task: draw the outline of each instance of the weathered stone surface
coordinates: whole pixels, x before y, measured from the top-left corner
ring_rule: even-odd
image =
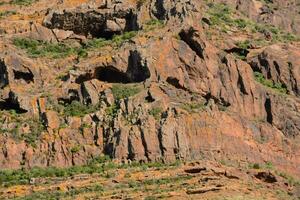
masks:
[[[300,131],[299,72],[299,44],[296,42],[288,44],[276,44],[257,49],[250,49],[246,59],[241,59],[225,49],[236,47],[233,39],[225,43],[228,38],[218,38],[225,44],[218,46],[217,41],[209,40],[208,27],[201,25],[202,1],[190,0],[166,1],[156,0],[137,5],[134,1],[99,1],[89,2],[77,8],[60,9],[68,3],[63,2],[56,7],[52,7],[46,15],[43,23],[47,28],[41,26],[41,16],[34,20],[31,30],[22,29],[22,34],[12,36],[22,36],[29,34],[31,38],[49,42],[68,42],[77,47],[85,48],[87,55],[80,57],[75,53],[66,58],[54,59],[48,57],[32,58],[11,44],[11,37],[5,36],[0,44],[0,109],[6,113],[0,123],[0,168],[13,168],[43,166],[54,166],[63,167],[85,164],[90,159],[105,154],[121,162],[140,161],[138,162],[189,160],[197,159],[228,160],[241,164],[271,162],[278,168],[299,175],[300,157],[299,135]],[[9,114],[9,109],[15,109],[24,116],[43,119],[46,130],[39,134],[35,145],[16,140],[10,132],[16,127],[16,121]],[[274,16],[278,11],[272,14],[260,1],[227,1],[239,10],[252,9],[246,14],[260,22],[262,15]],[[140,29],[136,36],[117,44],[110,40],[108,45],[90,50],[84,46],[83,42],[96,37],[112,38],[125,32]],[[256,81],[253,74],[254,70],[261,72],[265,78],[285,86],[289,94],[282,94]],[[99,107],[84,116],[67,116],[66,106],[69,110],[75,100],[84,105],[80,109]],[[112,87],[120,85],[124,88],[119,95],[127,95],[137,87],[138,91],[127,98],[118,99]],[[231,174],[223,170],[219,173],[231,179],[238,177],[238,172]],[[21,123],[22,134],[31,132]],[[277,18],[273,24],[281,26]]]
[[[279,83],[286,87],[289,93],[299,96],[300,86],[299,84],[300,80],[300,68],[298,67],[300,64],[300,48],[296,46],[288,45],[272,45],[264,49],[257,55],[249,58],[252,68],[256,71],[262,72],[267,79],[271,79],[275,83]]]

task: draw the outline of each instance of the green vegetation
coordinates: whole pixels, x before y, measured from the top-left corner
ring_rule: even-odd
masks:
[[[29,6],[34,3],[38,1],[36,0],[12,0],[8,3],[10,4],[24,6]]]
[[[290,184],[288,185],[295,186],[300,186],[300,180],[295,179],[294,177],[284,172],[275,171],[275,173],[285,179],[286,179],[286,181]]]
[[[161,185],[165,185],[182,181],[191,179],[194,176],[188,175],[186,176],[180,176],[172,177],[157,179],[147,179],[142,182],[138,181],[132,181],[128,182],[129,187],[132,188],[139,188],[148,185],[153,185],[157,186],[157,187]]]
[[[119,111],[119,107],[118,105],[114,103],[114,104],[106,108],[106,110],[105,110],[107,115],[112,119],[114,119],[117,115],[118,109]]]
[[[104,38],[95,38],[87,41],[83,46],[83,48],[87,50],[92,49],[102,48],[102,47],[110,45],[113,46],[119,46],[126,42],[127,42],[137,35],[138,32],[134,31],[129,31],[131,32],[125,32],[124,34],[120,35],[116,35],[110,40],[108,40]]]
[[[59,168],[55,167],[41,168],[35,167],[29,170],[25,169],[13,170],[0,170],[0,185],[9,186],[19,184],[29,184],[30,180],[33,178],[61,177],[69,177],[78,174],[92,174],[96,173],[101,175],[104,177],[108,177],[111,170],[119,169],[136,168],[142,169],[153,168],[160,169],[165,168],[176,167],[181,163],[177,162],[168,164],[158,162],[154,163],[138,163],[134,162],[130,164],[117,164],[111,161],[111,159],[107,156],[101,156],[93,159],[86,165],[80,166],[74,166],[67,168]]]
[[[149,113],[148,111],[149,115],[151,115],[157,120],[159,120],[163,111],[164,110],[160,107],[156,107],[152,108],[150,111],[149,109]]]
[[[208,12],[211,25],[215,27],[221,28],[224,32],[230,30],[231,27],[242,29],[246,28],[249,22],[244,19],[234,19],[232,15],[233,15],[233,12],[230,7],[224,4],[218,3],[208,3],[209,8]]]
[[[249,163],[248,167],[252,169],[260,169],[261,167],[259,163]]]
[[[147,21],[144,26],[143,29],[143,30],[148,31],[150,31],[158,28],[162,28],[164,26],[164,22],[161,20],[154,19]]]
[[[53,43],[43,42],[31,39],[23,38],[14,38],[13,43],[16,46],[22,49],[26,50],[27,54],[28,54],[32,57],[41,57],[60,58],[64,58],[71,55],[77,54],[81,51],[80,50],[79,48],[74,48],[64,44],[60,43],[55,44]]]
[[[66,116],[72,116],[83,117],[88,114],[96,112],[99,108],[99,105],[90,105],[92,104],[87,105],[80,103],[82,102],[76,101],[74,101],[70,104],[66,104],[63,108],[63,114]]]
[[[74,146],[70,149],[71,153],[75,154],[79,152],[80,151],[82,147],[80,145],[76,145]]]
[[[137,35],[137,32],[136,31],[132,31],[130,32],[125,32],[124,34],[120,35],[115,35],[111,41],[116,45],[119,46],[126,42],[127,42]]]
[[[16,111],[15,110],[14,110],[7,111],[0,111],[0,133],[8,133],[8,135],[12,137],[14,140],[19,141],[24,141],[28,144],[35,148],[36,147],[36,143],[41,135],[41,133],[45,130],[45,126],[43,125],[41,121],[35,118],[29,118],[24,116],[24,115],[16,113]],[[7,116],[10,118],[10,122],[12,126],[8,128],[1,128],[1,124],[4,124],[4,121]],[[22,127],[26,129],[27,126],[28,128],[28,132],[24,133],[21,130]]]
[[[205,108],[206,107],[204,103],[200,103],[192,102],[190,103],[186,103],[181,106],[182,108],[183,109],[189,112],[189,113],[193,113],[201,111],[203,111]]]
[[[250,163],[248,164],[248,168],[253,169],[264,169],[273,170],[274,168],[273,163],[269,161],[261,164],[257,163]]]
[[[263,38],[255,38],[252,42],[258,45],[268,43],[280,42],[284,42],[299,41],[300,38],[292,34],[271,25],[257,23],[237,13],[227,5],[222,3],[216,3],[208,1],[207,5],[208,5],[207,17],[209,18],[209,25],[214,28],[222,32],[235,31],[244,31],[254,34],[252,33],[270,34],[271,36],[270,41],[266,41],[264,37]]]
[[[15,15],[16,13],[16,11],[2,11],[4,12],[0,12],[0,19],[11,15]]]
[[[279,92],[280,93],[287,94],[287,90],[285,86],[283,84],[279,83],[275,83],[271,80],[265,79],[264,75],[262,73],[258,72],[254,72],[254,76],[256,81],[267,87],[271,88]]]
[[[112,88],[112,92],[116,100],[118,100],[128,98],[137,94],[138,94],[141,90],[140,86],[131,84],[114,84]]]
[[[97,184],[93,184],[95,185],[91,185],[78,188],[73,188],[68,191],[64,192],[65,191],[51,191],[53,192],[46,191],[36,192],[29,195],[22,197],[18,197],[14,199],[16,200],[45,200],[60,199],[69,197],[73,197],[77,195],[86,193],[95,192],[100,193],[104,192],[104,190],[102,186]]]
[[[116,35],[110,40],[108,40],[101,38],[89,40],[84,44],[80,47],[73,47],[67,44],[63,43],[54,43],[44,42],[27,38],[13,38],[13,44],[19,48],[26,50],[27,54],[32,57],[42,57],[59,58],[63,58],[67,57],[71,55],[76,55],[83,58],[88,56],[88,50],[92,49],[99,48],[109,45],[115,46],[119,46],[128,41],[137,35],[137,32],[133,31],[127,32],[121,35]]]

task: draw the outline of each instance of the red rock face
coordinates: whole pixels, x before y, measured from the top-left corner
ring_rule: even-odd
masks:
[[[271,162],[279,168],[300,176],[300,157],[299,135],[300,131],[299,70],[299,45],[296,41],[269,45],[257,48],[247,47],[247,55],[244,59],[236,55],[242,48],[230,43],[235,39],[229,31],[215,35],[210,39],[208,32],[216,33],[201,22],[206,6],[199,1],[181,1],[177,3],[169,1],[155,1],[138,5],[131,2],[111,3],[103,5],[86,4],[76,9],[67,9],[63,11],[57,8],[44,15],[43,27],[40,20],[36,20],[29,30],[24,29],[22,34],[4,34],[1,45],[0,80],[0,106],[2,113],[0,135],[0,168],[18,168],[22,167],[51,166],[64,167],[85,164],[89,159],[105,154],[121,162],[138,161],[142,162],[208,159],[217,160],[229,160],[242,164]],[[282,4],[283,9],[265,13],[266,6],[256,1],[222,1],[236,7],[239,12],[248,9],[247,15],[258,22],[271,23],[282,28],[288,26],[287,31],[297,33],[297,23],[291,25],[289,15],[280,15],[287,9],[294,6],[293,2]],[[24,46],[22,50],[12,44],[13,37],[27,37],[41,42],[37,45],[71,45],[70,55],[62,58],[54,58],[47,54],[36,58],[31,57]],[[106,37],[106,41],[91,39],[99,36]],[[246,37],[244,31],[239,31],[240,37]],[[8,112],[13,108],[19,115]],[[29,11],[21,10],[25,15]],[[273,6],[281,4],[276,1]],[[133,30],[138,33],[127,32]]]

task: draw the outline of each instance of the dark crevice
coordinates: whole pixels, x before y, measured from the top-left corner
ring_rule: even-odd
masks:
[[[142,142],[144,148],[145,156],[146,157],[148,161],[150,161],[149,157],[149,153],[147,152],[149,152],[147,142],[146,141],[144,132],[141,130],[140,129],[141,134],[141,138]]]
[[[64,105],[70,104],[74,101],[80,101],[80,99],[78,91],[73,89],[69,89],[68,93],[68,97],[67,98],[61,97],[63,98],[58,98],[58,102],[63,104]]]
[[[277,74],[279,78],[281,73],[279,64],[275,61],[273,63],[277,73]]]
[[[146,62],[143,62],[140,54],[138,51],[134,50],[135,51],[130,51],[130,55],[128,59],[128,67],[126,73],[128,76],[130,80],[130,82],[142,82],[149,78],[150,76],[150,72]]]
[[[192,28],[191,27],[188,31],[184,31],[184,30],[179,33],[179,35],[180,39],[186,43],[200,58],[204,59],[203,48],[198,42],[194,41],[193,36],[194,38],[194,33],[197,31]]]
[[[101,67],[96,69],[95,74],[97,75],[95,75],[97,79],[105,82],[114,83],[129,83],[130,81],[126,73],[121,72],[116,68],[112,66],[107,66],[109,67]]]
[[[149,90],[147,93],[147,97],[146,95],[145,100],[149,103],[151,103],[155,101],[155,100],[152,96]]]
[[[8,83],[8,75],[7,68],[4,62],[5,61],[0,60],[0,89],[1,89],[8,85],[9,81]]]
[[[249,53],[249,50],[242,48],[235,47],[230,49],[225,50],[225,52],[230,53],[236,54],[237,55],[241,57],[242,58],[246,58]]]
[[[155,3],[156,11],[157,12],[153,13],[156,18],[160,20],[164,20],[166,16],[166,11],[163,4],[164,4],[164,0],[156,0]]]
[[[95,72],[95,78],[102,81],[112,83],[135,83],[142,82],[149,78],[150,76],[150,72],[146,62],[145,64],[143,61],[138,51],[130,51],[130,55],[128,59],[128,67],[126,72],[123,72],[112,66],[102,67],[97,68]]]
[[[173,85],[175,88],[185,90],[187,89],[180,84],[178,79],[174,77],[168,77],[166,81],[171,85]]]
[[[237,85],[240,90],[243,94],[248,95],[247,91],[246,90],[243,79],[243,78],[238,72],[238,80]]]
[[[228,107],[232,105],[228,102],[222,97],[218,98],[212,95],[210,94],[212,93],[207,93],[207,94],[203,96],[206,100],[206,104],[208,104],[208,102],[212,99],[216,104],[226,107]]]
[[[129,137],[128,139],[128,155],[127,159],[133,161],[135,157],[134,149],[132,148],[134,148],[133,145],[134,145],[131,141]]]
[[[299,94],[299,91],[297,86],[298,84],[297,85],[297,80],[294,75],[293,68],[293,64],[290,62],[288,62],[288,70],[289,68],[290,79],[292,83],[292,90],[297,94]]]
[[[92,79],[93,77],[94,76],[90,73],[84,73],[86,74],[82,74],[77,77],[75,81],[75,83],[80,84],[86,81],[88,81]]]
[[[261,55],[257,58],[259,59],[259,64],[264,67],[267,74],[268,75],[264,78],[271,79],[272,77],[270,70],[270,65],[268,61],[262,57],[265,55]],[[261,70],[260,70],[261,72],[263,71]]]
[[[28,111],[26,110],[21,108],[19,104],[20,103],[15,102],[10,99],[6,99],[8,100],[0,101],[0,110],[13,110],[17,113],[20,114],[25,113]]]
[[[23,79],[25,82],[26,80],[26,83],[34,82],[34,74],[33,76],[32,72],[24,72],[13,70],[14,76],[14,78],[18,80]]]
[[[264,104],[267,115],[267,122],[271,124],[273,123],[272,108],[271,103],[271,99],[268,97],[265,102],[265,104]]]

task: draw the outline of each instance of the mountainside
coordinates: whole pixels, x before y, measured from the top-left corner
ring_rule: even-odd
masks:
[[[300,0],[294,0],[103,0],[5,0],[0,2],[0,170],[0,183],[8,187],[22,182],[13,183],[13,179],[29,181],[40,176],[31,174],[15,175],[35,168],[40,170],[65,168],[72,169],[76,166],[90,166],[90,162],[108,156],[115,165],[138,163],[185,163],[180,167],[171,170],[186,169],[189,162],[213,163],[214,167],[231,166],[231,170],[241,169],[239,187],[253,179],[259,179],[279,183],[273,187],[288,191],[287,196],[266,196],[262,199],[296,199],[300,197],[300,134]],[[247,172],[248,167],[263,168],[263,172]],[[1,190],[3,197],[12,197],[9,189]],[[194,198],[210,199],[196,192]],[[268,173],[263,166],[271,166],[273,171]],[[266,184],[260,192],[271,191]],[[180,195],[177,199],[185,199],[189,197]],[[225,171],[221,179],[228,178]],[[213,170],[213,175],[222,176]],[[211,172],[211,164],[206,169]],[[79,170],[79,174],[88,172]]]

